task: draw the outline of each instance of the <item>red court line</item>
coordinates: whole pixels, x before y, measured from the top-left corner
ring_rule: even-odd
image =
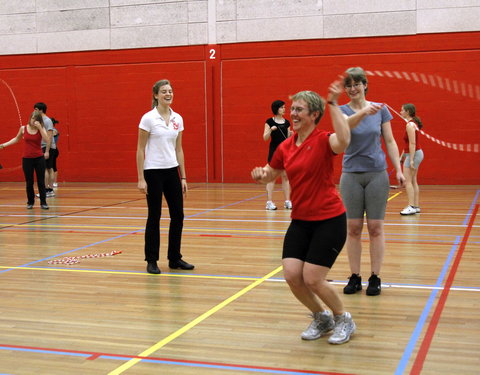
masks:
[[[107,353],[62,349],[35,347],[14,345],[0,344],[0,347],[30,350],[36,350],[62,354],[62,353],[83,354],[90,355],[85,359],[90,360],[95,360],[101,357],[116,357],[128,359],[138,359],[158,361],[183,363],[188,364],[196,364],[204,366],[207,365],[214,366],[229,367],[233,369],[238,368],[244,368],[256,370],[267,370],[302,373],[306,374],[327,375],[354,375],[354,374],[335,372],[316,371],[269,367],[245,365],[231,364],[215,362],[196,361],[167,358],[158,357],[127,355]]]
[[[420,375],[434,335],[447,299],[462,257],[472,228],[479,209],[479,204],[476,204],[473,211],[463,238],[447,279],[443,290],[431,319],[423,340],[416,357],[410,373],[412,375]]]

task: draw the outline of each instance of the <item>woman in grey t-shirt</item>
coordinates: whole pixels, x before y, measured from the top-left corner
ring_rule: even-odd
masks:
[[[340,184],[341,193],[347,212],[347,220],[348,232],[346,245],[352,274],[347,285],[344,289],[344,294],[352,294],[362,289],[360,270],[362,246],[361,239],[364,219],[366,215],[370,242],[371,274],[366,292],[367,295],[378,295],[381,291],[381,281],[378,276],[383,262],[385,245],[384,230],[384,219],[389,190],[389,181],[385,154],[382,148],[382,138],[389,157],[396,171],[396,176],[400,185],[403,185],[405,179],[402,173],[398,148],[392,133],[390,122],[392,116],[386,107],[379,103],[367,101],[365,97],[368,87],[368,83],[365,71],[359,66],[346,70],[345,89],[350,99],[349,103],[340,107],[346,117],[351,130],[351,143],[344,153],[342,174]]]

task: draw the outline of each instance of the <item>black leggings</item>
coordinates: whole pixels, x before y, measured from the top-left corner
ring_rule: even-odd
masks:
[[[144,170],[144,175],[147,185],[147,191],[148,217],[145,232],[145,261],[155,261],[159,260],[160,237],[160,223],[162,204],[162,195],[164,195],[169,209],[170,219],[168,250],[168,261],[176,261],[182,258],[180,251],[184,216],[182,186],[177,167],[168,169],[154,169]]]
[[[34,185],[34,171],[35,171],[41,204],[46,205],[45,173],[46,166],[44,157],[42,156],[35,158],[22,158],[22,166],[26,182],[27,205],[33,205],[35,200]]]

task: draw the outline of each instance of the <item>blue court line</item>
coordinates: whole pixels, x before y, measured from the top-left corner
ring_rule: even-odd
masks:
[[[88,248],[93,246],[114,240],[120,238],[124,237],[131,234],[139,232],[144,230],[138,230],[131,232],[110,238],[100,241],[83,246],[79,247],[78,248],[61,253],[51,256],[38,260],[19,266],[17,267],[26,267],[58,257],[60,257],[82,249]],[[0,274],[3,273],[14,270],[16,268],[9,268],[11,269],[7,269],[0,271]]]
[[[294,375],[304,375],[307,373],[319,375],[326,374],[321,372],[285,370],[278,369],[247,367],[225,364],[225,365],[210,363],[202,363],[194,362],[192,363],[172,360],[151,358],[142,358],[142,362],[180,366],[205,368],[226,370],[235,371],[241,371],[273,374]],[[28,352],[57,355],[77,356],[78,357],[88,358],[92,357],[92,353],[70,352],[65,351],[43,349],[23,348],[8,347],[0,345],[0,350],[19,351]],[[95,359],[97,360],[101,358],[104,359],[124,361],[126,360],[126,356],[118,356],[105,354],[101,354]],[[7,374],[0,374],[1,375],[9,375]]]
[[[26,267],[55,258],[67,255],[79,250],[91,247],[100,244],[108,242],[116,239],[125,237],[132,234],[145,231],[143,228],[138,230],[132,231],[124,234],[113,237],[100,241],[83,246],[79,247],[78,248],[61,253],[38,260],[25,264],[18,266],[19,267]],[[266,194],[262,194],[255,197],[246,199],[228,204],[223,206],[212,209],[206,210],[197,214],[188,216],[188,217],[192,217],[216,210],[226,207],[234,205],[251,200],[255,199]],[[0,271],[0,274],[8,272],[16,268],[11,268]],[[54,218],[58,218],[58,214],[51,217]]]
[[[434,304],[437,295],[440,289],[433,289],[429,297],[416,326],[406,347],[395,372],[395,375],[402,375],[404,372],[409,362],[420,336],[426,321]],[[456,240],[445,262],[437,280],[435,286],[441,287],[449,267],[454,256],[461,241],[461,236],[457,236]],[[467,225],[475,205],[478,199],[480,190],[478,190],[472,202],[470,209],[465,218],[464,225]]]

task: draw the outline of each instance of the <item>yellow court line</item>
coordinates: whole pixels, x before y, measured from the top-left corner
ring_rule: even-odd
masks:
[[[252,277],[240,277],[218,276],[209,275],[179,274],[174,273],[162,274],[155,276],[147,274],[144,272],[130,272],[114,271],[94,270],[72,269],[51,268],[45,267],[20,267],[14,266],[10,267],[6,266],[0,266],[0,269],[5,269],[32,270],[47,271],[70,272],[95,273],[106,274],[131,275],[146,275],[149,277],[171,277],[194,278],[214,279],[237,280],[254,281],[260,279]]]
[[[387,201],[389,201],[401,194],[402,192],[401,191],[397,193],[387,199]]]
[[[173,340],[197,325],[221,309],[237,299],[249,291],[262,283],[283,269],[281,265],[279,267],[263,277],[259,279],[222,302],[184,326],[164,339],[160,341],[143,352],[138,355],[141,357],[145,357],[149,356],[153,353],[169,343]],[[142,360],[139,358],[134,358],[124,364],[111,372],[107,375],[119,375]]]

